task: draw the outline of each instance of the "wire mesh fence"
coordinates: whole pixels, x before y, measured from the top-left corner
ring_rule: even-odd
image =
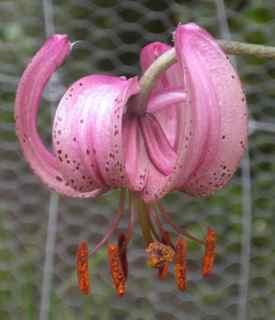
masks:
[[[202,237],[207,225],[213,226],[219,234],[219,245],[215,274],[207,280],[201,279],[199,262],[201,253],[195,246],[190,248],[188,291],[183,293],[177,292],[171,272],[167,281],[159,282],[155,273],[147,267],[140,235],[136,230],[129,254],[130,271],[127,294],[123,299],[116,298],[112,286],[104,249],[91,261],[92,295],[87,298],[80,295],[76,287],[74,268],[74,255],[76,246],[80,240],[87,238],[91,247],[98,241],[106,229],[117,204],[117,192],[105,195],[95,200],[73,200],[50,194],[32,173],[22,157],[14,131],[13,106],[17,81],[30,58],[48,35],[54,32],[69,34],[71,40],[82,40],[48,87],[41,107],[39,127],[46,142],[51,144],[51,112],[67,86],[80,77],[89,73],[108,73],[131,76],[140,72],[138,64],[139,50],[150,41],[171,41],[171,33],[179,22],[194,21],[207,29],[217,37],[224,35],[227,21],[232,39],[263,44],[275,45],[273,34],[275,30],[275,3],[271,0],[197,1],[177,0],[93,0],[43,0],[0,0],[0,120],[0,315],[1,319],[161,319],[201,319],[205,320],[228,319],[273,319],[275,315],[274,295],[275,291],[275,241],[273,235],[275,231],[275,186],[274,138],[275,130],[275,62],[251,57],[237,57],[238,68],[247,94],[250,116],[250,133],[249,152],[229,186],[209,199],[194,199],[181,194],[171,194],[163,200],[173,214],[173,218],[179,225],[186,225],[196,234]],[[126,221],[122,221],[120,229],[126,228]]]

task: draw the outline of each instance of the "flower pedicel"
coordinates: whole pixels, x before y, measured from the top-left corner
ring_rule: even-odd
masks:
[[[43,144],[37,130],[37,115],[43,91],[49,79],[70,53],[71,45],[66,35],[54,35],[48,39],[29,64],[19,82],[16,98],[16,131],[25,157],[34,171],[49,188],[63,195],[82,198],[95,197],[112,189],[120,188],[120,204],[105,235],[89,255],[94,255],[102,245],[108,241],[116,228],[128,202],[129,223],[127,232],[119,236],[118,243],[107,245],[111,275],[118,295],[122,296],[125,292],[128,269],[127,260],[127,249],[135,221],[139,221],[147,250],[149,264],[157,268],[161,279],[165,277],[169,264],[175,262],[175,275],[179,289],[184,290],[186,286],[186,239],[194,240],[205,247],[202,272],[205,277],[213,270],[216,234],[210,228],[205,241],[198,239],[176,226],[160,203],[160,199],[170,192],[181,191],[196,197],[207,196],[224,186],[230,179],[237,168],[247,142],[247,118],[246,103],[239,78],[226,56],[211,35],[197,25],[191,23],[177,26],[174,38],[177,62],[162,73],[152,91],[142,113],[136,112],[134,96],[138,95],[140,89],[137,77],[130,78],[101,75],[88,75],[75,82],[66,92],[57,107],[53,127],[53,152],[49,151]],[[87,277],[88,267],[87,243],[83,242],[77,252],[77,268],[80,288],[86,295],[90,289]],[[144,72],[159,56],[171,48],[165,44],[157,42],[147,45],[141,52],[141,65]],[[175,231],[177,239],[175,245],[163,226],[164,221],[172,226]]]

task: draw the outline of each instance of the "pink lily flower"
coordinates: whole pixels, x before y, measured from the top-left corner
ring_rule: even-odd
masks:
[[[212,36],[195,24],[191,24],[179,25],[175,33],[175,47],[178,62],[161,75],[152,91],[144,114],[136,114],[133,110],[134,96],[138,94],[140,89],[137,77],[129,79],[104,75],[89,75],[75,82],[66,92],[57,107],[53,127],[53,151],[49,151],[43,144],[37,131],[36,120],[42,93],[49,79],[70,53],[71,45],[66,35],[55,35],[49,38],[32,60],[22,76],[18,87],[16,99],[16,130],[25,157],[34,171],[48,187],[66,196],[87,198],[96,196],[115,188],[122,188],[119,207],[109,230],[91,254],[95,253],[109,239],[116,227],[122,214],[125,210],[125,188],[129,191],[129,204],[130,220],[125,240],[127,244],[131,236],[136,213],[139,215],[141,228],[147,245],[155,241],[160,242],[165,231],[161,219],[171,224],[178,234],[194,239],[201,243],[205,243],[175,226],[165,210],[157,201],[171,191],[181,191],[197,197],[209,195],[221,188],[228,182],[237,168],[247,143],[247,119],[246,102],[239,78],[229,61]],[[141,52],[141,66],[144,71],[161,55],[171,47],[158,42],[147,45]],[[120,269],[125,271],[125,243],[123,249],[124,258],[116,265],[121,265]],[[113,282],[119,287],[116,275],[112,274]],[[116,264],[113,256],[109,260]],[[159,257],[162,262],[166,257]]]

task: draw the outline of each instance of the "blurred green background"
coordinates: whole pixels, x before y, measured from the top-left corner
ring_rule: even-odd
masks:
[[[275,231],[275,165],[274,161],[275,149],[274,139],[275,131],[275,61],[244,57],[237,57],[238,68],[247,94],[250,117],[250,128],[249,153],[235,177],[225,189],[208,199],[194,199],[181,194],[170,194],[164,201],[178,225],[187,225],[198,236],[202,237],[208,225],[216,229],[219,235],[218,254],[215,274],[205,281],[199,275],[202,250],[191,244],[188,263],[189,273],[188,289],[185,293],[177,292],[172,272],[166,282],[159,282],[155,273],[146,266],[141,235],[137,229],[129,251],[130,273],[126,298],[118,299],[115,295],[108,270],[105,249],[101,250],[97,256],[91,260],[92,296],[82,297],[76,287],[74,272],[74,254],[77,243],[82,239],[88,239],[91,247],[100,239],[117,204],[117,192],[92,200],[59,199],[57,220],[55,224],[57,231],[54,247],[54,265],[49,305],[49,319],[104,319],[163,319],[167,320],[182,319],[224,320],[235,318],[242,320],[249,319],[270,320],[275,318],[275,239],[273,235]],[[171,34],[178,22],[194,21],[207,29],[217,37],[221,37],[222,26],[220,13],[217,9],[217,4],[222,5],[222,1],[152,0],[43,0],[0,0],[0,200],[0,319],[44,320],[41,310],[42,283],[49,212],[49,206],[56,200],[32,173],[22,157],[15,135],[13,113],[14,98],[17,82],[27,63],[51,32],[67,33],[72,40],[84,40],[72,53],[45,94],[39,120],[40,130],[46,142],[50,143],[51,113],[66,87],[83,75],[91,73],[108,73],[131,76],[140,72],[138,63],[139,51],[146,43],[156,40],[171,42]],[[232,39],[261,44],[275,45],[275,2],[271,0],[229,0],[224,2]],[[127,226],[126,220],[121,224],[121,230]]]

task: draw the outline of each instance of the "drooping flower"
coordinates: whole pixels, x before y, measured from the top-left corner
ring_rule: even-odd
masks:
[[[175,45],[177,62],[162,74],[153,89],[143,114],[136,113],[133,107],[136,100],[131,98],[138,94],[140,89],[137,77],[129,79],[103,75],[89,75],[77,81],[66,91],[57,108],[53,126],[53,152],[49,151],[43,144],[37,131],[36,122],[41,96],[50,77],[70,53],[71,45],[66,35],[55,35],[48,39],[32,60],[23,75],[18,87],[16,99],[16,130],[25,157],[36,174],[52,189],[62,194],[73,197],[94,197],[111,189],[121,188],[120,205],[113,219],[109,230],[91,254],[95,253],[111,236],[125,210],[125,188],[129,191],[129,208],[130,216],[128,230],[120,239],[118,245],[109,245],[109,260],[119,267],[119,278],[112,272],[114,284],[121,296],[125,290],[127,263],[126,249],[131,236],[136,215],[138,215],[146,246],[165,246],[163,220],[173,226],[177,233],[205,244],[188,233],[175,226],[165,210],[158,201],[170,191],[182,191],[197,197],[209,195],[221,188],[229,181],[237,167],[247,142],[247,123],[246,102],[238,76],[229,61],[212,36],[195,24],[178,25],[175,35]],[[141,52],[141,66],[144,71],[161,55],[171,47],[158,42],[147,45]],[[166,271],[169,262],[160,253],[159,259],[164,259],[162,264],[158,266],[160,274],[163,267]],[[171,242],[170,250],[176,249]]]

